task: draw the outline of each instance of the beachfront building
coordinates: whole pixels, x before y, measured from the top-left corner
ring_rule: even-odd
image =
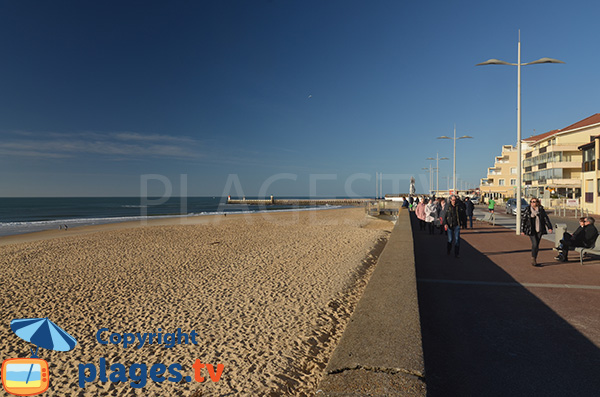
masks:
[[[582,190],[581,207],[591,213],[600,214],[600,161],[599,157],[600,151],[600,115],[594,115],[598,117],[597,124],[591,128],[597,135],[593,136],[588,143],[579,146],[582,160],[580,165],[581,169],[581,184]]]
[[[530,137],[522,141],[528,145],[528,149],[523,151],[523,180],[525,191],[525,196],[531,196],[542,197],[545,191],[549,191],[554,196],[569,198],[577,198],[582,196],[582,172],[590,172],[582,168],[582,163],[587,164],[588,168],[592,166],[590,161],[582,162],[585,151],[579,149],[580,146],[591,142],[594,137],[600,134],[600,114],[595,114],[565,128]],[[585,192],[597,192],[597,184],[594,179],[593,183],[585,186]]]
[[[487,177],[481,179],[479,189],[482,197],[490,198],[491,197],[495,199],[515,197],[517,182],[518,156],[516,147],[509,145],[503,145],[501,155],[495,157],[494,166],[487,169]]]

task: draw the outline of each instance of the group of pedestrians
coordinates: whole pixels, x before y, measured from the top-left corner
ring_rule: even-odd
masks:
[[[405,208],[409,209],[411,211],[415,211],[419,204],[423,202],[425,200],[423,199],[420,200],[418,196],[412,197],[414,196],[410,196],[408,197],[402,197],[402,201],[403,201],[402,207]]]
[[[537,267],[542,267],[537,261],[540,240],[544,234],[552,233],[552,224],[544,208],[541,204],[539,199],[533,197],[528,205],[522,213],[521,226],[521,234],[529,236],[532,245],[531,252],[531,265]],[[594,217],[588,216],[579,219],[579,226],[573,234],[565,232],[562,237],[558,249],[560,253],[555,259],[562,262],[568,262],[568,251],[576,247],[584,247],[589,248],[593,246],[598,236],[598,231],[594,225],[595,221]]]
[[[467,196],[464,200],[453,194],[447,202],[445,198],[414,198],[405,198],[403,207],[413,209],[419,222],[419,229],[435,235],[439,229],[439,234],[447,233],[447,254],[451,255],[453,247],[455,257],[459,259],[460,249],[460,229],[473,228],[473,217],[474,205]],[[543,235],[553,232],[552,224],[546,212],[539,199],[531,198],[529,205],[522,211],[521,226],[521,234],[529,236],[531,243],[531,266],[542,267],[537,262],[540,242]],[[592,216],[579,218],[580,226],[573,234],[565,232],[560,240],[559,255],[554,258],[562,262],[568,262],[568,251],[578,247],[593,247],[599,234],[595,226],[595,221]],[[487,210],[494,212],[496,202],[490,199]]]
[[[415,214],[419,222],[420,230],[426,230],[431,234],[435,234],[438,229],[440,234],[447,233],[447,254],[450,255],[454,246],[454,256],[459,259],[460,251],[460,232],[461,228],[467,229],[468,227],[473,228],[473,215],[474,205],[467,196],[464,201],[454,194],[447,202],[445,198],[424,198],[416,207]]]

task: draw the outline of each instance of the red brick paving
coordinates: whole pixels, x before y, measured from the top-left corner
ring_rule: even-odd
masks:
[[[413,221],[413,228],[428,396],[462,395],[485,396],[532,396],[600,395],[600,259],[587,259],[581,267],[577,255],[570,255],[571,263],[555,262],[552,242],[542,240],[538,261],[543,267],[531,267],[530,240],[525,236],[516,236],[514,231],[477,222],[474,230],[462,230],[461,257],[447,256],[445,235],[427,235]]]

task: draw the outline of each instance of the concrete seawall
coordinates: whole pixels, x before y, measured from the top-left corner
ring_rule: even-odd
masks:
[[[396,224],[386,246],[380,256],[377,265],[349,323],[326,368],[326,374],[319,386],[318,396],[371,396],[375,395],[398,396],[426,396],[426,387],[424,379],[424,363],[418,303],[412,231],[408,211],[401,211]]]

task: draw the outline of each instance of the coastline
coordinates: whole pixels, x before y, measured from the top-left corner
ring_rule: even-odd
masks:
[[[327,204],[318,206],[308,206],[280,207],[268,209],[264,206],[253,209],[248,208],[244,209],[236,209],[235,205],[228,205],[222,208],[220,205],[216,208],[204,208],[199,212],[191,212],[184,214],[172,213],[174,214],[154,214],[144,215],[132,214],[116,216],[112,213],[109,217],[107,212],[104,216],[97,214],[95,216],[90,214],[75,218],[62,218],[57,214],[51,215],[52,210],[38,214],[39,220],[11,220],[0,222],[0,238],[13,235],[26,234],[55,230],[62,230],[65,225],[70,229],[88,226],[95,226],[109,224],[133,222],[146,222],[151,220],[166,219],[193,218],[197,217],[247,214],[287,212],[321,210],[344,208],[344,206],[332,205]],[[141,206],[121,205],[123,207],[141,208]],[[57,218],[45,218],[53,216]]]
[[[226,365],[222,381],[218,383],[157,384],[149,381],[142,395],[187,395],[196,392],[211,396],[229,393],[290,393],[311,395],[320,379],[325,365],[367,282],[378,254],[391,229],[391,222],[367,219],[362,208],[162,219],[81,227],[66,231],[57,230],[1,238],[0,276],[6,281],[0,299],[7,308],[0,323],[0,331],[7,337],[0,347],[6,357],[28,356],[28,344],[14,336],[7,326],[12,318],[49,317],[74,335],[81,345],[71,353],[44,351],[42,357],[61,370],[53,373],[53,392],[82,395],[112,394],[130,392],[129,383],[90,382],[84,390],[77,386],[77,363],[97,362],[99,357],[106,357],[107,363],[125,362],[179,362],[188,369],[195,358]],[[177,346],[171,350],[152,346],[137,350],[125,350],[120,346],[96,344],[94,333],[104,326],[116,332],[153,332],[156,328],[194,330],[203,336],[200,346]]]
[[[336,207],[332,208],[324,207],[309,207],[311,208],[267,210],[236,212],[227,212],[225,217],[222,213],[216,214],[204,214],[169,216],[151,216],[145,219],[141,219],[122,221],[117,220],[99,224],[94,224],[71,227],[67,230],[59,229],[53,229],[24,233],[0,236],[0,246],[25,242],[30,242],[83,234],[94,233],[100,231],[117,230],[125,228],[133,228],[151,226],[196,225],[211,223],[220,223],[226,221],[227,217],[234,218],[265,214],[264,216],[268,218],[270,214],[283,213],[292,213],[306,211],[325,211],[343,209],[342,207]],[[107,220],[111,218],[103,218]]]

